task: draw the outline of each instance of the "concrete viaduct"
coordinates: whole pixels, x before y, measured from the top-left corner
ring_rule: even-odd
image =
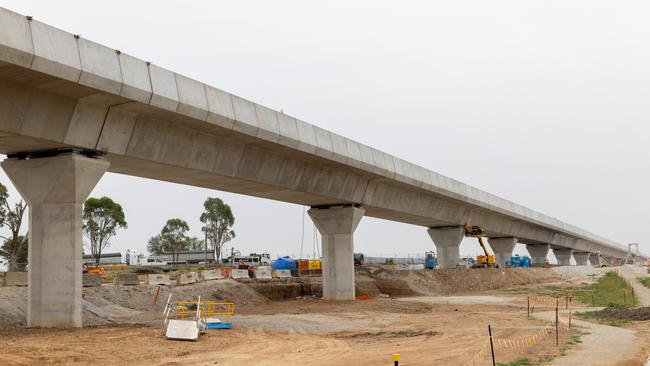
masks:
[[[353,233],[364,215],[425,227],[437,250],[441,268],[454,268],[459,260],[459,245],[464,236],[463,223],[482,226],[500,264],[510,255],[516,243],[526,244],[534,263],[543,263],[551,247],[561,264],[568,264],[572,255],[578,264],[587,264],[591,253],[623,258],[626,247],[563,222],[284,114],[22,15],[0,8],[0,152],[8,156],[1,166],[29,205],[29,266],[28,326],[81,327],[81,267],[82,233],[81,208],[88,194],[106,171],[244,194],[310,206],[309,214],[323,237],[323,291],[325,299],[354,300]]]

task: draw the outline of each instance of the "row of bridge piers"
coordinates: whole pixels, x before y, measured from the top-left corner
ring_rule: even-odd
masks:
[[[29,206],[29,240],[28,309],[27,314],[28,326],[45,327],[80,327],[82,323],[82,283],[81,268],[82,240],[82,207],[85,200],[109,166],[109,162],[101,157],[77,151],[59,152],[55,154],[20,154],[11,156],[2,163],[2,167]],[[355,300],[354,233],[366,210],[359,205],[338,205],[336,206],[313,207],[307,212],[322,236],[323,297],[328,300]],[[459,261],[459,246],[465,235],[464,228],[460,226],[428,228],[428,233],[437,249],[439,268],[455,268]],[[495,255],[496,263],[502,267],[519,240],[513,237],[488,238]],[[569,265],[572,255],[578,265],[587,265],[592,253],[580,253],[564,248],[552,248],[560,265]],[[550,245],[527,245],[533,264],[543,264],[551,247]]]

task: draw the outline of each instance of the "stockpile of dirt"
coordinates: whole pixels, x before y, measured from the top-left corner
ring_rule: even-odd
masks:
[[[609,307],[595,313],[598,318],[608,319],[625,320],[630,320],[641,321],[650,320],[650,307],[632,308],[634,309],[621,308]]]
[[[427,295],[439,295],[466,294],[480,291],[507,288],[535,283],[552,281],[558,278],[554,274],[544,269],[536,268],[473,269],[460,269],[413,271],[400,271],[386,268],[382,266],[367,267],[370,278],[374,279],[379,290],[392,296]]]
[[[199,296],[205,300],[234,302],[239,309],[260,304],[266,304],[271,300],[283,300],[307,297],[320,298],[322,294],[322,277],[294,278],[267,281],[253,280],[236,281],[231,279],[201,282],[192,285],[171,287],[161,286],[156,304],[153,303],[158,290],[158,286],[120,286],[109,284],[98,287],[84,288],[84,310],[83,317],[85,325],[99,325],[114,321],[147,322],[160,319],[163,308],[170,294],[172,303],[183,300],[196,300]],[[385,294],[395,297],[403,296],[464,294],[555,280],[553,272],[542,269],[472,269],[401,271],[382,266],[365,266],[360,268],[356,278],[356,295],[374,297]],[[20,327],[26,324],[27,287],[0,287],[0,329]],[[123,315],[127,313],[136,315]]]
[[[192,285],[171,287],[161,286],[161,290],[155,305],[153,303],[158,287],[149,285],[131,286],[119,286],[110,284],[94,288],[84,288],[84,296],[101,298],[121,306],[139,311],[162,310],[171,292],[172,296],[171,301],[175,302],[183,300],[195,300],[200,296],[203,300],[222,301],[230,301],[242,305],[263,303],[269,301],[249,286],[230,279],[223,280],[200,282]]]

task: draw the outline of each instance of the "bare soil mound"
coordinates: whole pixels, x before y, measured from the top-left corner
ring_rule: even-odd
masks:
[[[404,271],[390,269],[380,266],[367,267],[370,278],[375,279],[375,284],[381,292],[394,296],[471,294],[477,291],[493,290],[556,280],[557,276],[548,270],[539,268],[514,268],[492,269],[454,269],[444,270]]]
[[[172,303],[183,300],[196,300],[199,296],[204,300],[227,301],[236,303],[239,311],[247,307],[268,303],[273,300],[278,301],[300,298],[310,298],[319,299],[322,295],[322,278],[292,278],[284,280],[245,280],[237,281],[230,279],[202,282],[190,285],[172,287],[162,286],[154,305],[158,287],[146,285],[134,286],[120,286],[109,284],[94,288],[84,288],[84,305],[83,322],[85,326],[114,323],[135,322],[149,324],[160,320],[163,308],[170,294]],[[446,295],[475,293],[479,291],[498,289],[556,279],[554,272],[541,269],[473,269],[401,271],[381,266],[364,266],[359,268],[356,278],[356,295],[374,297],[384,293],[393,297]],[[26,326],[27,287],[0,287],[0,330]]]
[[[628,320],[643,321],[650,320],[650,307],[645,307],[629,309],[621,308],[609,307],[595,313],[598,318],[612,319],[621,320]]]

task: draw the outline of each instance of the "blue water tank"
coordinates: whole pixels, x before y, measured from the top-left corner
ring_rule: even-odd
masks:
[[[287,256],[283,257],[280,257],[275,260],[272,265],[272,269],[275,270],[279,270],[288,269],[293,271],[297,270],[297,265],[295,260]]]

